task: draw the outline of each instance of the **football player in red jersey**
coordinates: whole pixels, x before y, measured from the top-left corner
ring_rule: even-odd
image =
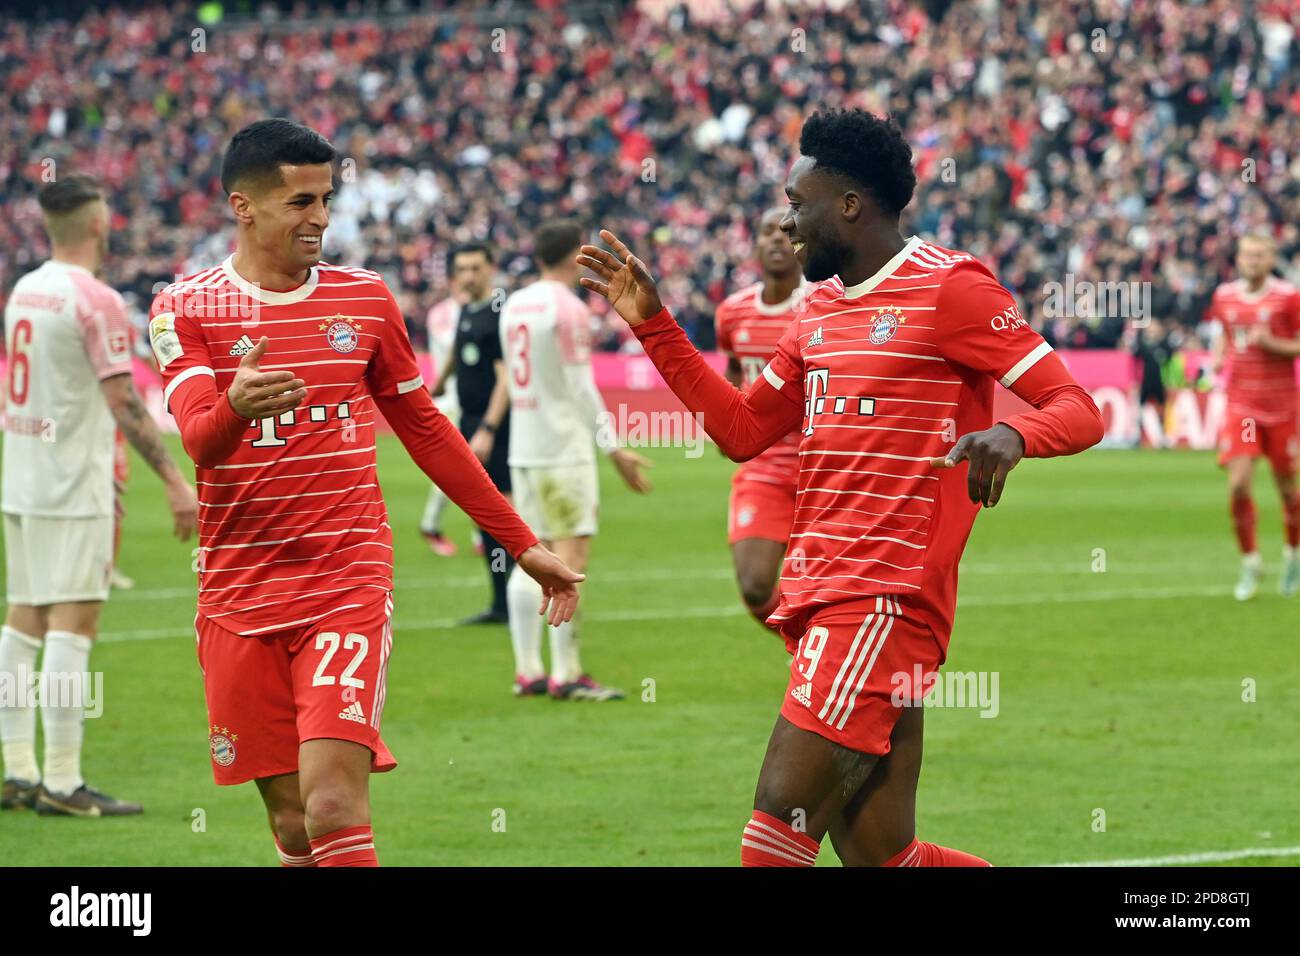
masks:
[[[747,609],[764,625],[778,602],[777,585],[792,523],[798,471],[798,434],[793,432],[767,450],[739,467],[733,477],[728,514],[728,534],[738,586]],[[778,226],[785,212],[782,208],[766,209],[759,222],[755,248],[763,279],[729,296],[719,306],[715,315],[718,347],[728,356],[725,377],[734,385],[748,388],[761,373],[800,305],[804,288],[800,269],[787,236]]]
[[[987,865],[973,855],[915,840],[915,795],[921,762],[922,700],[945,656],[956,602],[956,568],[977,511],[997,504],[1008,473],[1021,458],[1072,454],[1099,442],[1105,428],[1096,406],[1047,344],[1021,317],[1013,298],[975,257],[899,234],[899,219],[915,188],[910,149],[895,124],[857,109],[817,113],[806,122],[785,189],[791,205],[782,223],[808,281],[819,283],[755,384],[739,391],[705,363],[662,304],[648,270],[613,234],[601,232],[613,252],[585,245],[578,260],[598,275],[582,284],[607,298],[630,325],[673,390],[732,459],[747,460],[802,424],[796,513],[776,613],[793,656],[790,681],[758,780],[753,816],[743,831],[741,857],[745,865],[812,865],[828,832],[842,862],[852,865]],[[1011,389],[1036,409],[993,424],[994,382]]]
[[[541,585],[551,624],[571,619],[581,578],[542,546],[497,490],[455,427],[436,409],[421,377],[396,300],[376,272],[322,263],[321,246],[333,190],[334,147],[315,131],[282,118],[257,121],[235,135],[224,157],[221,176],[237,226],[237,250],[227,261],[167,286],[152,305],[149,335],[165,382],[165,401],[180,426],[184,447],[196,463],[200,510],[198,653],[208,706],[213,774],[220,785],[256,780],[285,866],[377,865],[369,808],[369,774],[396,766],[379,733],[391,645],[392,535],[376,474],[375,427],[381,413],[421,469],[482,527],[491,531]]]
[[[1240,278],[1216,288],[1207,316],[1218,324],[1220,333],[1215,341],[1215,369],[1226,367],[1227,410],[1219,441],[1219,464],[1227,469],[1231,515],[1242,558],[1240,576],[1233,595],[1242,602],[1256,594],[1263,566],[1256,543],[1256,513],[1251,491],[1256,457],[1267,456],[1282,500],[1285,528],[1282,569],[1279,579],[1279,593],[1291,597],[1300,585],[1300,562],[1296,558],[1300,540],[1300,493],[1296,485],[1298,446],[1295,359],[1300,353],[1300,294],[1292,285],[1271,275],[1275,262],[1275,243],[1266,235],[1247,235],[1239,241],[1236,263]]]

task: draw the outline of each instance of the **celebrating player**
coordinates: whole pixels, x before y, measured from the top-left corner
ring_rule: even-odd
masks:
[[[130,327],[122,297],[97,278],[108,248],[110,211],[101,189],[91,177],[74,174],[44,188],[38,198],[52,246],[51,260],[19,279],[5,309],[8,353],[3,470],[3,501],[8,607],[0,640],[0,682],[9,682],[10,693],[0,694],[0,724],[5,776],[0,808],[35,806],[37,813],[94,817],[140,813],[141,805],[112,798],[86,785],[80,770],[88,661],[113,568],[115,509],[115,436],[118,429],[162,479],[176,534],[183,541],[194,532],[198,507],[194,492],[168,454],[160,434],[133,385]],[[25,696],[44,642],[41,710],[45,755],[43,780],[35,758],[35,711]]]
[[[255,122],[233,137],[222,163],[222,182],[237,224],[237,251],[220,264],[166,287],[153,304],[149,334],[165,381],[165,397],[197,468],[200,491],[198,654],[204,676],[213,771],[219,785],[256,780],[285,865],[376,865],[367,775],[396,766],[379,733],[391,643],[392,542],[387,515],[376,477],[374,431],[381,412],[418,465],[479,524],[492,531],[540,583],[552,624],[571,619],[577,600],[577,575],[541,546],[493,486],[453,425],[437,411],[422,381],[396,301],[377,273],[320,262],[336,151],[320,134],[283,118]]]
[[[450,361],[460,312],[464,299],[453,273],[451,294],[429,310],[426,320],[430,356],[436,383],[441,377],[441,371]],[[430,488],[420,525],[421,533],[433,552],[439,556],[450,557],[456,553],[456,544],[442,533],[441,519],[448,500],[446,494],[434,484]],[[458,423],[460,412],[454,377],[450,376],[441,395],[435,397],[434,402],[438,409],[454,423]]]
[[[1247,235],[1239,241],[1236,263],[1240,278],[1215,289],[1208,316],[1220,326],[1214,347],[1216,368],[1227,366],[1227,411],[1219,442],[1219,464],[1227,468],[1232,522],[1242,557],[1239,579],[1233,594],[1241,602],[1255,596],[1263,568],[1256,541],[1256,513],[1252,491],[1255,458],[1268,457],[1284,509],[1285,537],[1279,592],[1291,597],[1300,585],[1300,560],[1296,554],[1300,539],[1300,493],[1297,489],[1297,405],[1295,359],[1300,353],[1300,294],[1293,286],[1271,275],[1275,259],[1274,241],[1266,235]]]
[[[597,527],[598,479],[593,447],[606,413],[590,364],[591,317],[586,307],[573,292],[580,270],[574,259],[581,244],[581,229],[570,221],[544,223],[534,234],[534,253],[541,274],[538,280],[508,296],[502,311],[500,335],[512,416],[509,457],[515,501],[521,515],[565,564],[583,573]],[[548,693],[558,700],[622,700],[624,692],[600,685],[584,672],[580,659],[576,619],[550,628],[551,666],[549,681],[541,659],[540,623],[534,611],[540,596],[535,582],[516,568],[508,580],[509,622],[516,663],[514,692],[521,697]],[[649,461],[608,441],[604,448],[616,470],[632,490],[645,494],[651,487],[641,471]]]
[[[806,122],[786,186],[790,207],[782,222],[807,280],[818,283],[759,379],[742,392],[710,369],[663,306],[647,269],[614,235],[601,232],[615,253],[584,245],[579,261],[598,275],[581,283],[605,296],[632,327],[667,382],[731,458],[747,460],[802,425],[796,511],[775,620],[794,655],[788,689],[759,776],[753,816],[743,832],[741,857],[746,865],[812,865],[827,832],[842,862],[852,865],[984,865],[979,858],[915,839],[915,794],[921,760],[922,698],[946,654],[955,608],[957,565],[978,508],[997,504],[1008,473],[1021,458],[1075,453],[1101,440],[1104,426],[1096,407],[1047,344],[1021,318],[1012,297],[973,256],[899,234],[899,217],[915,189],[910,150],[897,126],[859,110],[817,113]],[[1037,409],[992,425],[993,382],[1011,389]]]
[[[794,431],[742,466],[733,475],[729,507],[728,534],[737,581],[745,606],[764,625],[780,599],[777,585],[793,519],[798,470],[798,435]],[[800,268],[786,234],[779,227],[785,210],[775,207],[762,213],[755,246],[763,279],[723,300],[715,315],[718,347],[729,357],[725,375],[734,386],[749,388],[773,356],[776,345],[794,318],[804,290]]]

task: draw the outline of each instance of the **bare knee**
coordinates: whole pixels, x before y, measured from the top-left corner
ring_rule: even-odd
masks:
[[[308,833],[317,836],[347,827],[362,825],[369,822],[369,807],[364,795],[351,792],[350,788],[326,783],[317,786],[307,796],[305,803],[305,824]]]
[[[744,570],[740,570],[737,576],[738,585],[743,600],[748,608],[757,609],[764,607],[771,601],[775,586],[775,581],[768,574]]]
[[[302,808],[283,808],[270,811],[268,815],[271,827],[280,846],[289,851],[304,851],[309,849],[310,843],[306,826],[305,813]]]

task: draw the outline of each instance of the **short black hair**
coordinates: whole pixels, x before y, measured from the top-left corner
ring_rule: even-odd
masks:
[[[331,163],[337,158],[337,150],[324,136],[310,128],[285,118],[272,118],[254,122],[235,134],[225,152],[222,163],[221,182],[227,196],[244,183],[261,187],[282,184],[279,166],[284,165],[305,165]]]
[[[45,215],[60,216],[73,212],[86,204],[103,198],[103,193],[97,181],[91,176],[84,174],[74,174],[59,179],[43,188],[37,196],[39,205]]]
[[[463,254],[480,252],[486,257],[488,264],[493,264],[493,255],[490,247],[486,242],[478,241],[470,241],[453,246],[449,251],[447,257],[447,266],[450,271],[457,256]]]
[[[533,235],[534,255],[543,266],[550,268],[559,264],[582,245],[582,230],[576,222],[569,220],[550,220],[538,227]]]
[[[917,180],[912,165],[912,152],[898,124],[891,118],[882,118],[857,108],[818,111],[804,123],[800,138],[800,152],[814,160],[817,167],[845,176],[867,190],[885,211],[898,215],[912,199]]]

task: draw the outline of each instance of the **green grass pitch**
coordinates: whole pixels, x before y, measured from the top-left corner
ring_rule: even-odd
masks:
[[[1011,477],[1001,506],[979,518],[962,566],[960,601],[948,670],[998,672],[999,713],[987,720],[974,708],[927,709],[926,756],[918,803],[918,835],[1010,866],[1300,846],[1293,751],[1300,734],[1300,605],[1277,597],[1274,573],[1254,603],[1239,606],[1229,595],[1236,571],[1222,476],[1207,453],[1093,452],[1072,459],[1023,463]],[[450,561],[433,557],[415,531],[428,483],[392,437],[380,439],[380,469],[396,543],[396,634],[383,732],[401,766],[371,780],[377,842],[384,865],[735,865],[759,763],[785,687],[788,660],[780,643],[740,612],[724,537],[729,464],[712,449],[692,460],[678,450],[654,451],[656,491],[639,500],[602,464],[603,514],[584,597],[583,660],[596,678],[629,690],[625,703],[583,704],[511,697],[512,658],[505,628],[455,628],[453,620],[483,607],[487,590],[482,563],[469,549],[469,522],[453,508],[448,525],[462,552]],[[143,817],[97,821],[0,814],[4,862],[23,865],[273,865],[276,856],[254,786],[218,788],[211,781],[202,693],[193,642],[194,586],[189,546],[173,541],[156,477],[136,458],[121,565],[138,590],[112,595],[91,667],[105,672],[105,715],[87,723],[84,769],[92,785],[147,805]],[[1275,573],[1281,536],[1276,494],[1261,468],[1257,488],[1265,562]],[[1245,863],[1296,863],[1285,854],[1247,859]],[[827,840],[820,862],[836,862]]]

